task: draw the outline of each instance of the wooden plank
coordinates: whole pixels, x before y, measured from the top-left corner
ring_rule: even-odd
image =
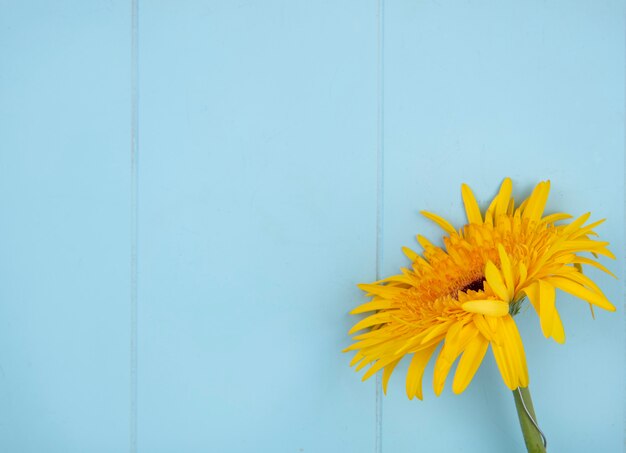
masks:
[[[376,4],[372,1],[338,5],[333,2],[185,2],[140,5],[139,342],[139,451],[372,451],[374,440],[374,382],[363,384],[348,366],[350,357],[339,352],[350,343],[347,332],[353,321],[346,313],[363,298],[355,283],[374,278],[376,218]]]
[[[126,2],[118,1],[3,2],[0,24],[0,295],[0,451],[39,452],[101,452],[128,450],[129,351],[129,207],[130,11]]]
[[[465,221],[459,188],[463,181],[473,186],[483,208],[505,176],[513,177],[516,196],[526,196],[537,181],[551,178],[553,187],[548,209],[581,214],[591,209],[595,218],[609,219],[598,231],[620,257],[624,246],[624,2],[503,2],[489,1],[455,2],[386,0],[385,4],[384,63],[385,159],[385,276],[407,263],[399,248],[403,245],[419,247],[412,238],[417,231],[438,242],[443,234],[433,223],[417,216],[419,209],[433,210],[458,225]],[[622,306],[624,284],[594,273],[594,277],[618,307],[618,313],[596,312],[597,321],[591,321],[587,304],[559,293],[558,301],[568,340],[564,346],[554,344],[542,337],[536,315],[529,309],[517,318],[528,356],[535,407],[540,422],[547,435],[551,451],[617,451],[623,449],[624,316]],[[440,399],[432,394],[432,365],[427,369],[424,384],[426,401],[408,401],[403,389],[407,364],[398,367],[383,406],[383,452],[480,452],[525,451],[510,393],[501,381],[490,352],[470,387],[460,396],[451,395],[450,382]],[[604,261],[619,275],[624,275],[623,261]]]

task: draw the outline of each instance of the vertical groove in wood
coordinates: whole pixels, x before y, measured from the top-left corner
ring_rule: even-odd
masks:
[[[384,14],[384,0],[378,0],[377,5],[377,210],[376,233],[376,279],[380,281],[382,272],[383,252],[384,187],[384,88]],[[375,436],[375,453],[382,453],[382,382],[381,371],[376,376],[376,413]]]
[[[138,264],[137,259],[138,237],[138,0],[131,0],[131,138],[131,192],[130,196],[131,202],[131,245],[130,268],[131,275],[130,302],[130,440],[130,453],[137,453],[137,364],[138,360],[137,353],[137,305]]]
[[[623,232],[624,246],[622,258],[622,270],[623,274],[622,285],[622,307],[626,312],[626,184],[624,184],[624,203],[623,222],[624,228]],[[624,33],[622,36],[624,46],[625,56],[623,63],[624,74],[623,75],[624,89],[623,93],[624,99],[622,99],[623,105],[623,111],[624,119],[626,119],[626,27],[624,27]],[[624,395],[622,404],[624,409],[623,431],[622,436],[624,444],[624,451],[626,451],[626,395]],[[623,165],[624,169],[624,175],[626,175],[626,122],[625,124],[622,136],[624,142],[622,143],[624,154],[623,153],[624,159]],[[624,373],[626,376],[626,354],[623,354],[624,364]],[[626,21],[626,7],[622,15],[622,20]],[[624,339],[624,350],[626,350],[626,336]]]

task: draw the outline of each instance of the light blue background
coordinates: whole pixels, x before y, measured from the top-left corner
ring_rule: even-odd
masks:
[[[620,281],[589,271],[619,309],[614,315],[598,310],[593,322],[586,304],[560,293],[558,301],[568,340],[561,346],[544,339],[532,309],[516,317],[526,347],[536,410],[553,452],[623,452],[625,431],[624,240],[625,6],[621,1],[444,1],[440,0],[294,1],[17,1],[1,0],[0,9],[0,452],[524,452],[512,399],[489,355],[465,394],[432,395],[432,365],[425,374],[425,401],[408,401],[403,390],[406,364],[399,366],[381,399],[374,378],[362,384],[340,351],[351,342],[346,332],[354,321],[346,312],[366,299],[354,285],[394,273],[407,262],[399,250],[419,232],[437,241],[441,231],[416,213],[423,209],[436,211],[459,225],[464,220],[459,184],[469,182],[483,207],[505,176],[512,176],[517,197],[526,196],[539,179],[553,180],[548,209],[609,219],[598,230],[619,258],[603,261],[620,277]]]

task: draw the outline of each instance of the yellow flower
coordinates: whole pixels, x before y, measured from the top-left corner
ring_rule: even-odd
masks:
[[[350,334],[366,329],[364,333],[354,336],[355,342],[345,351],[357,351],[351,363],[358,370],[370,365],[362,380],[367,379],[382,369],[384,392],[396,364],[407,355],[412,355],[406,379],[406,390],[409,398],[422,398],[422,378],[426,366],[438,346],[443,343],[434,367],[433,392],[440,394],[452,365],[460,355],[452,386],[454,393],[460,393],[468,386],[490,345],[504,382],[512,390],[518,387],[527,387],[529,379],[523,345],[513,317],[519,310],[524,298],[528,298],[539,316],[542,332],[560,343],[565,341],[564,329],[555,304],[555,290],[559,289],[587,301],[593,309],[594,305],[609,311],[616,310],[595,283],[582,273],[582,265],[593,266],[612,275],[610,271],[593,259],[578,254],[585,252],[615,258],[606,247],[608,243],[589,238],[598,235],[592,230],[604,220],[585,225],[591,214],[585,214],[568,224],[555,224],[572,216],[560,213],[543,216],[550,186],[549,181],[539,183],[530,196],[515,209],[511,180],[507,178],[503,182],[498,193],[483,216],[469,187],[463,184],[461,191],[469,223],[457,231],[449,222],[433,213],[421,213],[438,224],[447,234],[443,239],[445,249],[435,246],[422,236],[416,237],[424,250],[423,257],[407,248],[402,249],[413,264],[410,269],[402,269],[402,273],[371,284],[358,285],[373,298],[350,313],[355,314],[374,312],[350,329]]]

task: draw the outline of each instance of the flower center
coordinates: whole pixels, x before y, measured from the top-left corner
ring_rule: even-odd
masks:
[[[471,282],[462,288],[459,291],[466,292],[470,290],[478,292],[479,291],[483,291],[484,289],[484,280],[481,276],[481,278],[475,280]]]

